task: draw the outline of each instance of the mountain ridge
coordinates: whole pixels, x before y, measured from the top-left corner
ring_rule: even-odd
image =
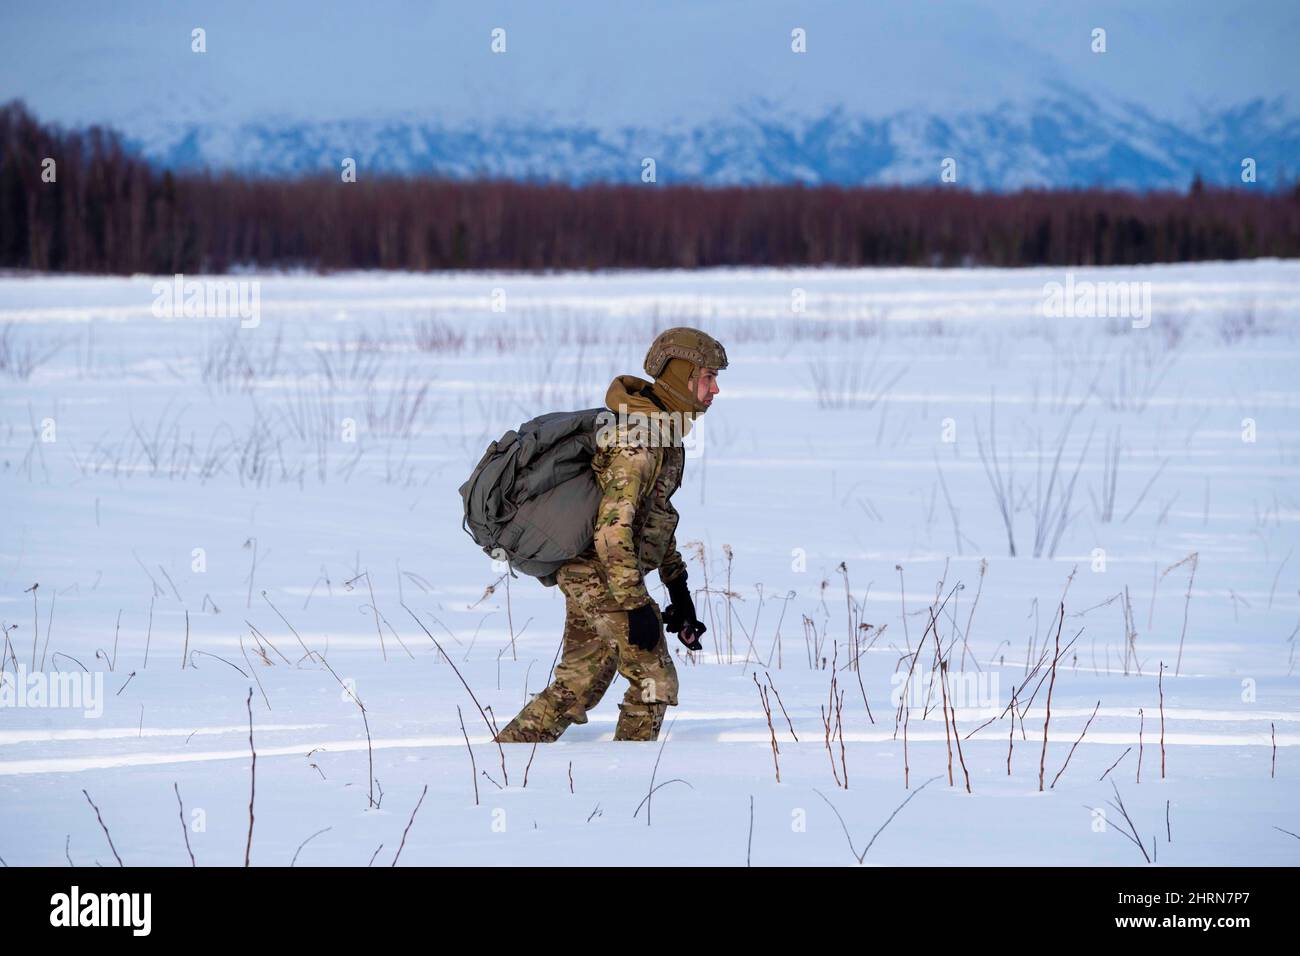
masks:
[[[579,121],[511,119],[488,122],[439,123],[410,113],[370,118],[315,121],[286,119],[159,123],[146,135],[124,133],[124,141],[158,166],[182,170],[203,169],[273,177],[338,171],[345,156],[357,160],[358,174],[436,175],[452,179],[497,178],[574,185],[641,182],[643,158],[655,159],[657,182],[719,186],[800,183],[811,185],[937,185],[942,161],[949,156],[957,161],[957,185],[983,191],[1101,186],[1142,191],[1187,188],[1196,177],[1215,185],[1239,185],[1242,159],[1255,158],[1259,185],[1268,190],[1289,186],[1300,158],[1300,119],[1286,109],[1285,97],[1259,98],[1221,110],[1204,112],[1198,124],[1174,123],[1131,103],[1101,100],[1058,84],[1031,101],[1001,103],[989,110],[900,112],[878,118],[856,115],[837,105],[812,115],[784,109],[757,98],[710,122],[600,127]]]

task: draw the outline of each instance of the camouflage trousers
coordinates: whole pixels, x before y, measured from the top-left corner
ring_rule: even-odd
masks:
[[[678,679],[661,627],[657,647],[647,651],[628,642],[628,612],[608,609],[610,597],[605,577],[594,561],[578,559],[563,566],[557,573],[557,584],[566,597],[566,616],[562,649],[552,683],[533,698],[497,736],[499,742],[554,742],[572,723],[586,724],[588,712],[600,701],[618,672],[628,681],[613,739],[651,741],[657,739],[668,705],[677,705]]]

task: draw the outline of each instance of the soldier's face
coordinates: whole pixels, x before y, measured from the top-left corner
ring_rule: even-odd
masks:
[[[707,407],[711,405],[714,397],[721,392],[717,382],[717,369],[704,368],[700,370],[695,383],[695,396],[697,400]]]

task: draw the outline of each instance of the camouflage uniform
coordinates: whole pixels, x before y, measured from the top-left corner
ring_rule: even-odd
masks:
[[[679,516],[669,500],[681,483],[685,456],[681,444],[666,446],[644,440],[620,425],[613,442],[593,456],[593,469],[604,494],[597,516],[592,547],[557,571],[557,584],[566,596],[566,617],[562,651],[552,683],[533,699],[497,736],[503,742],[555,741],[571,723],[587,723],[587,713],[604,695],[617,671],[629,681],[613,739],[620,740],[655,740],[668,706],[677,704],[678,677],[661,628],[657,646],[647,651],[628,642],[628,611],[649,604],[660,614],[645,585],[644,573],[657,569],[664,585],[687,571],[674,539]],[[645,399],[633,391],[629,404],[640,409]],[[617,382],[642,381],[626,375]]]
[[[643,365],[654,384],[632,375],[615,378],[606,395],[606,406],[618,414],[618,424],[591,461],[603,495],[595,520],[593,544],[586,552],[557,570],[556,582],[566,596],[566,619],[561,657],[552,680],[497,736],[501,742],[555,741],[571,723],[587,723],[587,713],[601,698],[618,672],[629,681],[614,736],[615,740],[655,740],[668,706],[677,704],[678,679],[664,636],[662,615],[645,587],[644,574],[655,569],[666,586],[687,573],[674,538],[679,518],[669,499],[681,484],[685,454],[680,439],[708,405],[695,394],[699,369],[726,369],[728,360],[722,345],[700,330],[674,327],[660,334],[652,344]],[[656,645],[648,651],[629,642],[629,612],[650,605],[659,623]],[[639,414],[673,426],[668,437],[656,428],[639,428],[634,418]]]

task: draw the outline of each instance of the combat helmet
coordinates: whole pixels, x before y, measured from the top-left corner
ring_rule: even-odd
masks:
[[[644,369],[651,378],[658,378],[671,358],[682,358],[698,368],[726,369],[728,362],[725,350],[719,342],[701,330],[685,327],[675,327],[662,332],[651,345],[645,359]]]

